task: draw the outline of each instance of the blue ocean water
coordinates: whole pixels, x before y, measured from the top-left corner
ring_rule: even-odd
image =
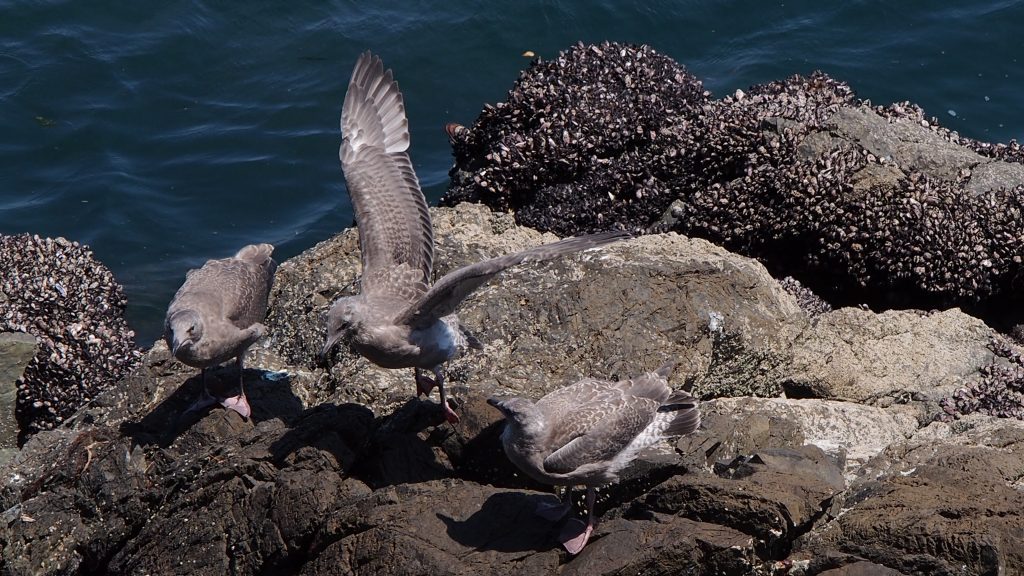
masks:
[[[664,1],[629,3],[559,0],[500,3],[460,0],[445,3],[344,1],[287,3],[259,0],[243,3],[188,0],[174,3],[16,0],[0,3],[0,233],[29,232],[87,242],[127,289],[130,321],[142,346],[159,337],[164,309],[188,269],[254,242],[273,242],[282,261],[353,223],[337,157],[340,107],[351,68],[359,52],[371,48],[393,68],[405,95],[413,139],[411,155],[428,198],[434,202],[445,190],[451,157],[442,126],[449,121],[472,123],[485,102],[500,102],[529,60],[521,55],[528,50],[548,59],[578,40],[645,43],[681,62],[717,96],[756,84],[821,69],[853,86],[859,96],[879,104],[910,99],[964,136],[1003,142],[1024,136],[1024,2],[983,0],[975,2]]]

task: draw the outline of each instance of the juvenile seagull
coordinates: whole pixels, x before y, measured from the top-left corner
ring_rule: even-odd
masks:
[[[561,504],[541,503],[536,512],[549,520],[558,520],[570,512],[572,485],[586,485],[587,523],[573,517],[563,528],[559,539],[571,554],[578,554],[588,541],[594,526],[594,505],[597,487],[617,481],[619,472],[637,457],[640,451],[665,439],[690,433],[699,427],[700,417],[696,399],[687,392],[670,388],[666,382],[673,366],[665,365],[656,371],[618,382],[611,382],[588,378],[552,392],[535,402],[521,398],[490,398],[488,402],[500,410],[507,420],[501,439],[508,458],[522,471],[540,483],[568,486]]]
[[[233,257],[208,261],[200,268],[189,271],[183,284],[172,299],[166,314],[164,338],[174,357],[187,365],[202,369],[203,394],[187,411],[197,411],[215,402],[237,412],[244,418],[249,418],[251,411],[244,390],[242,375],[243,358],[248,348],[266,333],[267,329],[261,322],[267,312],[267,302],[277,264],[271,257],[274,247],[269,244],[246,245]],[[206,369],[224,362],[235,357],[239,373],[240,394],[234,397],[214,398],[206,387]]]
[[[470,347],[480,348],[481,344],[461,327],[454,311],[471,292],[508,267],[525,262],[545,260],[630,237],[626,232],[610,232],[573,238],[480,262],[451,272],[431,286],[434,245],[431,217],[407,152],[410,140],[403,98],[390,70],[385,71],[380,59],[366,51],[358,59],[349,84],[341,116],[342,141],[340,158],[358,226],[362,270],[360,294],[335,300],[327,315],[327,338],[319,356],[323,365],[335,345],[345,338],[357,352],[379,366],[392,369],[414,368],[418,394],[427,394],[436,384],[447,420],[454,423],[460,419],[448,405],[441,366]],[[422,368],[433,371],[434,379],[421,374]]]

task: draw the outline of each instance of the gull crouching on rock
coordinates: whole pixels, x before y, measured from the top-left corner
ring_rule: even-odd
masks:
[[[562,519],[572,509],[571,490],[574,485],[586,485],[587,522],[572,517],[563,528],[559,539],[571,554],[577,554],[583,549],[593,531],[596,488],[617,481],[619,472],[635,459],[642,450],[666,439],[694,432],[700,424],[698,401],[687,392],[669,388],[667,380],[672,368],[667,364],[655,372],[616,382],[588,378],[552,392],[535,402],[518,397],[506,398],[491,397],[488,402],[500,410],[507,420],[501,437],[504,449],[509,459],[528,476],[542,483],[568,487],[560,505],[545,504],[538,505],[537,514],[552,520]]]
[[[457,357],[469,348],[480,348],[481,344],[464,330],[454,312],[466,297],[501,271],[520,263],[545,260],[628,238],[629,233],[616,231],[568,239],[480,262],[451,272],[431,285],[434,245],[432,224],[428,208],[407,152],[410,140],[403,98],[390,70],[385,71],[380,59],[366,51],[357,61],[348,87],[341,116],[342,141],[340,157],[358,228],[362,270],[359,295],[338,298],[328,311],[326,340],[318,358],[325,365],[332,349],[340,340],[347,340],[357,352],[379,366],[392,369],[414,368],[418,394],[429,393],[436,385],[447,421],[455,423],[460,419],[448,405],[441,368],[444,362]],[[433,372],[433,379],[420,373],[424,368]]]
[[[266,333],[267,329],[261,322],[266,315],[268,298],[277,264],[271,257],[274,247],[268,243],[244,246],[234,257],[208,261],[200,268],[189,271],[183,284],[172,299],[166,314],[164,338],[174,357],[187,365],[202,369],[203,395],[188,410],[197,411],[216,402],[246,418],[250,416],[251,410],[245,394],[242,376],[243,358],[248,348]],[[231,397],[216,398],[208,391],[206,383],[206,369],[231,359],[235,359],[239,374],[239,395]]]

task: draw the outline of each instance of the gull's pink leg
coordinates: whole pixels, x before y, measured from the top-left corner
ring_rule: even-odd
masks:
[[[212,396],[207,389],[206,380],[206,368],[202,368],[201,372],[202,390],[200,395],[185,411],[182,415],[187,415],[191,413],[197,413],[202,411],[214,404],[217,403],[217,399]]]
[[[220,399],[220,403],[224,408],[235,411],[245,419],[248,419],[251,413],[251,409],[244,391],[244,381],[242,373],[242,355],[237,357],[236,362],[239,372],[240,395]]]
[[[437,386],[439,390],[440,402],[445,411],[446,420],[451,424],[457,424],[460,420],[459,416],[451,409],[447,402],[447,397],[444,386],[444,381],[440,366],[433,369]]]
[[[569,553],[574,555],[579,553],[583,549],[592,533],[594,528],[593,512],[596,495],[594,488],[588,486],[586,497],[586,506],[588,511],[586,523],[577,518],[570,519],[562,529],[560,536],[563,545]]]
[[[438,385],[436,381],[422,374],[420,368],[414,368],[415,374],[415,380],[417,388],[417,396],[429,395],[433,388]]]

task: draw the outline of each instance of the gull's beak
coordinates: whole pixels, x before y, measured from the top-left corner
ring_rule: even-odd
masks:
[[[323,347],[317,356],[317,366],[324,368],[328,368],[330,364],[328,364],[331,352],[339,340],[338,336],[332,337],[329,336],[326,341]]]
[[[181,341],[173,338],[171,349],[172,356],[177,356],[178,351],[185,343],[191,341],[188,339]]]
[[[487,399],[487,403],[499,410],[503,416],[507,416],[509,412],[507,408],[504,404],[505,398],[495,397],[493,396]]]

